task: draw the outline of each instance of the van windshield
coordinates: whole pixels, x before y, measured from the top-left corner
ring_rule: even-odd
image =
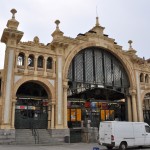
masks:
[[[150,127],[149,126],[145,126],[145,129],[147,133],[150,133]]]

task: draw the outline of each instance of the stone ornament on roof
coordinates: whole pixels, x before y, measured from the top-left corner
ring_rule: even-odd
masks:
[[[126,50],[126,52],[130,58],[131,61],[138,64],[139,65],[143,67],[144,64],[144,67],[148,67],[147,62],[144,58],[141,58],[136,55],[136,53],[137,51],[133,49],[132,44],[133,43],[132,40],[129,40],[128,42],[129,44],[129,48],[127,52]]]
[[[63,36],[64,33],[61,31],[60,31],[59,27],[60,21],[58,20],[55,21],[56,26],[56,30],[52,33],[53,38],[55,39]]]
[[[36,35],[33,40],[35,44],[39,44],[39,39]]]
[[[16,9],[12,9],[10,12],[12,13],[12,17],[9,21],[8,19],[7,26],[8,28],[17,30],[17,28],[19,24],[19,22],[15,19],[15,15],[17,12],[17,10]]]
[[[12,13],[12,19],[15,19],[15,15],[17,12],[17,10],[16,9],[12,9],[10,12]]]
[[[47,48],[47,46],[42,43],[40,43],[40,41],[38,37],[39,36],[35,36],[33,39],[33,41],[24,42],[20,42],[20,45],[33,46],[37,46]]]
[[[137,51],[133,49],[132,45],[133,41],[131,40],[128,41],[129,45],[129,48],[127,52],[128,53],[131,55],[135,55]]]

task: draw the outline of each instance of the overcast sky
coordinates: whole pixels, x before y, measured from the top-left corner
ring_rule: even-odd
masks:
[[[3,30],[6,26],[8,20],[11,19],[12,15],[9,11],[14,7],[17,11],[16,18],[20,23],[18,29],[19,30],[24,32],[24,35],[21,41],[31,41],[35,36],[39,37],[41,43],[48,44],[52,39],[51,35],[55,28],[55,20],[58,19],[60,20],[60,28],[64,33],[64,35],[75,38],[78,33],[84,33],[91,29],[95,24],[95,19],[98,14],[101,26],[105,27],[104,33],[109,35],[109,37],[114,38],[117,43],[122,46],[124,50],[128,50],[128,40],[133,40],[133,48],[137,51],[137,55],[146,59],[150,58],[150,4],[150,0],[0,0],[0,35],[2,35]],[[0,42],[0,68],[3,68],[4,62],[5,44]]]

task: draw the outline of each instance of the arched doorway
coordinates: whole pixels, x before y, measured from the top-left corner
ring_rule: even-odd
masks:
[[[148,93],[144,96],[143,107],[143,112],[144,122],[148,122],[146,123],[150,124],[150,93]]]
[[[37,82],[29,81],[24,83],[18,88],[18,89],[16,93],[17,100],[16,104],[15,113],[15,128],[18,129],[28,129],[32,128],[47,129],[48,125],[48,111],[51,111],[49,110],[48,109],[48,95],[46,91],[42,85]]]
[[[121,62],[111,53],[101,48],[95,47],[90,47],[82,50],[74,57],[70,65],[68,75],[68,80],[69,78],[68,85],[69,85],[68,92],[68,113],[70,117],[68,120],[68,126],[71,127],[80,125],[80,120],[91,120],[94,126],[99,126],[99,121],[104,120],[113,120],[117,119],[122,120],[127,120],[126,115],[125,100],[129,90],[130,85],[128,76]],[[81,116],[79,115],[81,111]],[[78,124],[73,124],[76,122]]]

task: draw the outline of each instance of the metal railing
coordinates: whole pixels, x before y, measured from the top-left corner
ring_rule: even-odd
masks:
[[[32,129],[32,135],[33,135],[35,140],[35,144],[39,144],[39,134],[37,129],[33,128]]]

